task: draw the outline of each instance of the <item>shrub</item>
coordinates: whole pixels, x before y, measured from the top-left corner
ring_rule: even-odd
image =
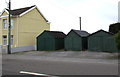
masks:
[[[110,24],[109,28],[109,32],[113,33],[114,34],[118,33],[120,30],[120,23],[113,23],[115,24]]]

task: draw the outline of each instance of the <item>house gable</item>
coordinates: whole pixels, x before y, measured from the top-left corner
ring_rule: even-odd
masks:
[[[34,9],[31,11],[20,17],[19,18],[19,24],[20,32],[37,32],[38,33],[39,31],[39,34],[41,30],[43,33],[44,29],[49,30],[50,26],[49,25],[40,14],[37,9],[36,7],[35,9]]]
[[[3,16],[8,15],[8,12],[5,8],[0,14],[0,16]]]
[[[34,7],[32,6],[30,7],[33,7],[29,9],[19,15],[20,17],[30,12],[35,9],[37,10],[37,11],[46,22],[48,22],[48,21],[38,8],[38,7],[34,5]]]
[[[8,16],[8,15],[7,11],[5,11],[1,13],[0,18],[3,18]]]
[[[20,17],[25,15],[35,9],[37,9],[38,12],[47,23],[48,21],[45,17],[37,7],[38,6],[34,5],[32,6],[23,8],[11,10],[11,15],[14,17],[18,17],[19,16]],[[4,9],[0,15],[0,16],[3,15],[4,11],[5,12],[7,13],[4,15],[8,15],[9,14],[8,9]]]
[[[20,17],[28,18],[32,19],[36,19],[36,21],[40,19],[40,21],[49,22],[42,16],[41,12],[40,14],[37,8],[35,8],[25,14],[23,16],[21,13]]]

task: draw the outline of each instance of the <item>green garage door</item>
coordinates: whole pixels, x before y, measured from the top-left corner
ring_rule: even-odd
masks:
[[[41,38],[39,43],[39,41],[38,40],[39,45],[38,46],[38,50],[54,50],[55,49],[54,44],[54,40],[50,38]]]
[[[89,41],[88,45],[89,43],[88,48],[89,50],[96,51],[107,51],[116,52],[117,50],[117,48],[113,37],[90,37],[88,43]]]
[[[116,46],[115,39],[112,37],[106,37],[108,38],[104,37],[103,44],[103,51],[104,51],[117,52],[118,50]]]
[[[54,39],[48,38],[45,40],[45,50],[55,50],[55,46],[54,43],[55,45]]]
[[[65,48],[68,50],[81,50],[82,49],[81,46],[81,41],[79,37],[74,37],[76,38],[67,38],[65,42],[66,44],[65,43]]]
[[[101,45],[102,43],[100,38],[98,37],[90,37],[88,42],[89,46],[88,44],[88,49],[92,51],[101,51],[101,47],[103,47]]]
[[[39,40],[38,41],[39,44],[37,45],[39,50],[44,50],[45,48],[45,38],[42,38]],[[39,43],[39,41],[40,41],[40,42]]]
[[[82,50],[82,46],[81,43],[82,45],[80,38],[78,37],[74,38],[73,39],[73,50]]]
[[[65,49],[67,50],[71,50],[72,48],[72,43],[71,45],[72,38],[65,38]]]

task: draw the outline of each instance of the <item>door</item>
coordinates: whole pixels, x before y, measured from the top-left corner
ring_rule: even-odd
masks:
[[[80,37],[75,37],[73,38],[72,39],[72,49],[75,50],[82,50],[81,41]]]
[[[45,43],[44,47],[45,45],[45,50],[55,50],[55,49],[54,45],[55,47],[54,43],[55,45],[54,39],[50,38],[46,38],[48,39],[45,39]]]

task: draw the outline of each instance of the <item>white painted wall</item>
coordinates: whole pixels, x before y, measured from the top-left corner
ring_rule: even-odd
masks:
[[[25,46],[21,47],[16,47],[12,48],[12,52],[11,50],[12,53],[17,52],[29,51],[36,50],[36,46]]]

